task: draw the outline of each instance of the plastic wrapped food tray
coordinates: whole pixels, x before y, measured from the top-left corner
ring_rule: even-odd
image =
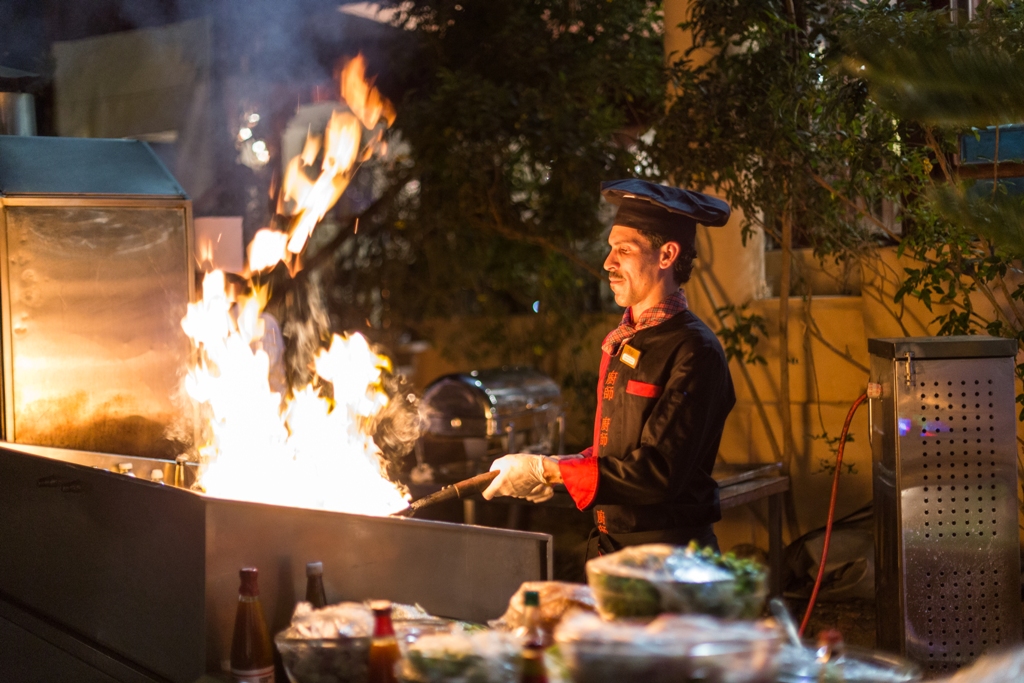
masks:
[[[551,633],[565,615],[575,610],[595,611],[595,600],[591,590],[586,584],[554,581],[524,582],[510,599],[508,608],[501,618],[489,622],[489,626],[496,629],[512,631],[525,626],[525,615],[524,596],[527,591],[536,591],[539,595],[541,628]]]
[[[767,595],[767,577],[764,568],[750,560],[739,560],[729,555],[722,556],[691,547],[685,548],[659,544],[632,547],[591,560],[586,565],[588,583],[594,595],[599,613],[607,619],[652,617],[665,612],[703,614],[725,618],[753,618],[761,615]]]
[[[407,647],[400,671],[402,681],[410,683],[518,683],[521,665],[521,643],[508,633],[483,631],[470,633],[454,630],[450,633],[425,635]]]
[[[694,681],[706,681],[716,683],[772,683],[775,673],[775,655],[782,639],[776,630],[754,622],[726,622],[709,617],[697,616],[664,615],[647,624],[626,621],[607,622],[591,614],[575,614],[565,619],[556,631],[555,636],[562,660],[574,683],[621,683],[628,680],[646,683],[676,683]]]
[[[290,626],[275,637],[274,642],[281,656],[290,683],[365,683],[368,679],[369,650],[372,642],[373,616],[369,609],[358,603],[341,603],[314,610],[309,603],[301,602],[296,607]]]
[[[368,679],[368,668],[369,650],[372,641],[371,637],[359,638],[340,637],[331,639],[313,639],[289,637],[283,632],[275,636],[275,644],[279,651],[290,683],[366,683]]]

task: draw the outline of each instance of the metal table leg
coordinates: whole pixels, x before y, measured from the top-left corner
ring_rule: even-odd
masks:
[[[782,584],[783,566],[783,540],[782,536],[783,516],[783,492],[768,497],[769,516],[768,521],[769,545],[768,550],[770,575],[769,580],[769,589],[771,597],[782,595],[783,588]]]

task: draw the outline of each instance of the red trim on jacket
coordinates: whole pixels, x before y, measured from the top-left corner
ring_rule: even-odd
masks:
[[[629,394],[649,398],[657,398],[662,395],[664,388],[663,386],[637,381],[633,380],[629,380],[626,387],[626,393]]]
[[[591,505],[596,495],[598,485],[599,473],[597,456],[587,454],[592,449],[583,452],[584,457],[563,459],[558,462],[560,472],[563,482],[579,510],[584,510]]]
[[[595,418],[592,446],[592,453],[595,458],[599,456],[600,432],[603,399],[606,377],[611,358],[607,353],[602,353],[602,358],[599,371],[599,378],[597,386],[597,406]]]
[[[563,482],[578,508],[582,511],[592,504],[597,492],[599,473],[598,463],[602,406],[606,377],[611,358],[607,353],[603,353],[599,373],[599,380],[597,386],[597,406],[592,446],[583,451],[580,458],[565,459],[558,463]]]

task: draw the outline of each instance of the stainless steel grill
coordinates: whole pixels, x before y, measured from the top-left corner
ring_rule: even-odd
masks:
[[[422,400],[427,420],[425,432],[417,447],[417,460],[430,466],[440,480],[458,480],[487,469],[493,459],[510,452],[561,453],[564,427],[560,388],[550,377],[530,368],[504,367],[449,375],[436,379],[425,391]]]
[[[153,469],[171,472],[167,461],[3,443],[0,447],[0,666],[0,681],[119,681],[125,683],[194,683],[206,672],[217,673],[229,655],[240,566],[258,566],[261,598],[270,630],[286,628],[296,601],[304,594],[306,562],[323,560],[329,599],[383,598],[420,605],[435,614],[480,622],[499,617],[522,582],[552,579],[551,535],[402,518],[382,518],[223,500],[148,481]],[[114,473],[124,463],[132,463],[136,478]]]
[[[988,649],[1021,641],[1020,563],[1018,534],[1016,423],[1014,389],[1014,359],[1017,347],[1013,340],[979,337],[870,339],[872,381],[882,385],[882,398],[872,402],[872,439],[876,525],[876,578],[879,646],[902,653],[936,674],[969,664]]]

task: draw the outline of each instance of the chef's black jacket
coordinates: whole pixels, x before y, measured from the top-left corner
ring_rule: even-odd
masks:
[[[603,352],[600,373],[593,445],[578,457],[559,461],[562,478],[579,509],[593,509],[597,529],[603,534],[627,534],[676,530],[710,525],[721,518],[717,484],[711,476],[726,418],[736,400],[726,357],[714,333],[687,309],[659,324],[638,331],[628,345],[640,353],[634,368],[622,362],[622,350],[613,357]],[[645,533],[648,542],[654,542],[658,535]]]

